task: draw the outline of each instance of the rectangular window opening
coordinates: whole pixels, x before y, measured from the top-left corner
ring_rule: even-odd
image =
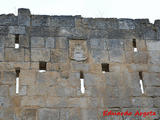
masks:
[[[16,34],[15,37],[15,48],[18,49],[19,47],[19,34]]]
[[[19,92],[19,80],[20,68],[16,68],[15,70],[16,74],[16,94],[20,93]]]
[[[133,42],[134,53],[135,52],[137,52],[138,51],[136,43],[136,39],[133,39],[132,43]]]
[[[84,80],[84,75],[82,71],[80,71],[80,75],[81,87],[81,93],[84,94],[85,93]]]
[[[144,94],[144,90],[143,79],[143,74],[140,70],[139,75],[139,79],[141,80],[139,80],[141,91],[142,94]]]
[[[102,73],[110,72],[109,71],[109,64],[107,63],[103,63],[101,64],[102,68]]]
[[[42,61],[40,61],[39,64],[39,72],[46,72],[46,67],[47,63]]]

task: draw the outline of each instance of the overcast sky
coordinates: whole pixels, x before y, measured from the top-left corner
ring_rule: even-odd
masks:
[[[151,23],[153,23],[155,19],[160,19],[160,0],[1,0],[0,3],[0,14],[4,14],[13,13],[17,15],[17,9],[20,8],[29,8],[32,14],[55,15],[81,15],[84,17],[103,17],[108,18],[112,17],[117,18],[134,18],[132,19],[139,18],[149,18]]]

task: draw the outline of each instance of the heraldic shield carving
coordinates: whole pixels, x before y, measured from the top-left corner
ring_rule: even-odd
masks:
[[[69,53],[70,59],[77,61],[85,61],[88,57],[88,55],[87,44],[85,40],[69,40]]]

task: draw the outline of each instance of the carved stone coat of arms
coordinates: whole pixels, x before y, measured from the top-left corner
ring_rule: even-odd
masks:
[[[69,53],[70,59],[77,61],[85,61],[88,57],[87,44],[85,40],[69,40]]]

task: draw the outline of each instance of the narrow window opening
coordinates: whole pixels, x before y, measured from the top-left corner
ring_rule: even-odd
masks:
[[[15,49],[18,49],[20,45],[19,44],[19,34],[16,34],[15,37]]]
[[[84,75],[82,71],[80,71],[80,75],[81,87],[81,93],[84,94],[85,93],[84,80]]]
[[[143,79],[143,73],[141,72],[139,72],[139,80],[140,78],[139,82],[140,82],[141,93],[144,94],[144,90]]]
[[[102,68],[102,73],[110,72],[109,71],[109,64],[107,63],[103,63],[101,64]]]
[[[39,64],[39,72],[46,72],[46,64],[48,63],[40,61]]]
[[[19,92],[19,80],[20,68],[16,68],[15,72],[16,70],[16,94],[20,93]]]
[[[137,52],[138,51],[136,43],[136,39],[133,39],[132,43],[133,42],[134,53],[135,52]]]

